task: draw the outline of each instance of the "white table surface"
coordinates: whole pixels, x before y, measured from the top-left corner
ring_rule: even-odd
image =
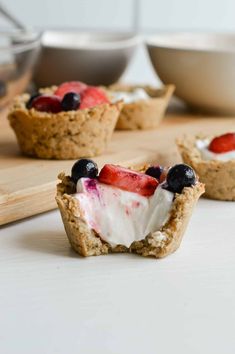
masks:
[[[57,210],[0,228],[0,354],[7,354],[100,354],[150,354],[154,353],[205,354],[234,354],[235,348],[235,204],[201,199],[196,208],[180,248],[176,253],[162,260],[147,259],[134,255],[111,255],[98,257],[82,258],[72,251],[66,237],[61,219]],[[127,77],[137,77],[134,71],[127,73]],[[139,73],[140,62],[135,67]]]

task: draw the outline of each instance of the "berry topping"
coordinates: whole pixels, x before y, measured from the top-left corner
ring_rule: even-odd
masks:
[[[163,167],[159,165],[154,165],[156,166],[151,166],[145,171],[145,175],[146,174],[155,178],[158,180],[160,180],[161,175],[163,171]]]
[[[93,161],[89,159],[79,159],[73,166],[71,172],[71,177],[75,184],[78,180],[83,177],[94,178],[96,178],[98,174],[98,168],[97,164]]]
[[[36,93],[32,95],[29,99],[26,104],[26,108],[29,109],[33,108],[32,107],[32,104],[35,98],[39,97],[40,96],[42,95],[40,93]]]
[[[67,82],[63,83],[58,87],[54,93],[56,95],[62,98],[64,97],[64,95],[70,92],[73,92],[79,94],[88,87],[87,86],[85,83],[84,83],[77,81],[70,81],[72,82]]]
[[[80,109],[83,109],[93,107],[101,104],[108,103],[110,102],[104,92],[100,89],[99,88],[90,86],[91,87],[87,87],[84,91],[81,92],[81,102]]]
[[[222,135],[213,139],[210,143],[209,147],[208,148],[209,150],[215,153],[225,153],[230,151],[235,150],[235,133],[229,133]]]
[[[156,179],[143,173],[133,171],[129,169],[123,168],[122,167],[110,164],[106,164],[100,172],[99,179],[100,182],[108,184],[127,191],[137,193],[144,196],[150,196],[153,194],[159,183]]]
[[[46,112],[57,113],[61,111],[61,99],[58,97],[54,95],[40,95],[32,100],[32,107],[39,111]]]
[[[185,164],[177,164],[169,169],[166,179],[167,185],[167,189],[175,193],[181,193],[184,187],[189,187],[195,184],[196,182],[196,176],[194,170],[189,166]]]
[[[72,92],[68,92],[70,93],[66,93],[63,98],[61,104],[62,110],[65,111],[77,110],[79,108],[80,104],[80,95],[76,93]]]

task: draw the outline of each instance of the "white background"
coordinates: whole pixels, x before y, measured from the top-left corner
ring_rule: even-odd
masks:
[[[6,8],[28,27],[34,27],[42,29],[53,28],[57,28],[87,30],[117,30],[128,31],[137,30],[141,33],[147,34],[155,32],[181,30],[205,31],[231,32],[235,31],[235,0],[39,0],[3,0],[3,4],[8,7]],[[151,65],[147,53],[142,45],[136,52],[125,74],[125,81],[134,83],[137,82],[161,85]],[[10,25],[0,17],[0,25],[5,26]],[[141,77],[135,74],[139,72],[142,73]]]
[[[133,10],[135,5],[139,3],[139,27],[141,31],[168,30],[182,29],[203,30],[231,31],[235,30],[235,23],[234,19],[235,11],[235,0],[141,0],[137,1],[133,0],[42,0],[38,1],[28,0],[4,0],[3,3],[21,20],[30,26],[47,27],[69,27],[103,29],[116,29],[129,30],[133,28],[134,16]]]
[[[205,31],[231,32],[235,31],[235,0],[39,0],[4,0],[3,3],[18,19],[28,26],[42,29],[51,28],[58,28],[100,31],[104,30],[111,31],[132,31],[137,29],[140,33],[147,34],[156,32],[180,30]],[[125,82],[138,82],[161,85],[151,65],[147,54],[143,46],[138,48],[125,74]],[[0,17],[0,25],[5,26],[9,24]]]

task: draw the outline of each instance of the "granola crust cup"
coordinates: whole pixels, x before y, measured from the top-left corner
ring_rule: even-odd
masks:
[[[133,242],[129,248],[122,245],[118,245],[113,247],[108,243],[102,240],[101,236],[88,226],[78,200],[71,195],[76,192],[76,187],[69,177],[62,173],[58,176],[61,181],[57,186],[57,194],[56,199],[62,218],[67,235],[73,249],[82,256],[96,256],[104,254],[123,252],[136,253],[145,257],[150,256],[157,258],[161,258],[166,256],[177,250],[180,244],[194,207],[204,190],[204,185],[199,182],[194,186],[185,188],[181,194],[176,194],[172,206],[169,218],[160,230],[150,234],[143,240]]]
[[[199,151],[196,146],[196,140],[201,139],[209,138],[201,135],[198,135],[194,137],[189,136],[178,140],[177,141],[178,148],[184,162],[192,166],[200,178],[201,182],[205,184],[205,192],[204,196],[211,199],[221,200],[228,201],[235,201],[235,160],[226,161],[212,160],[203,160]]]
[[[34,109],[27,109],[25,105],[29,98],[29,94],[23,94],[15,99],[14,103],[9,113],[8,118],[17,138],[22,153],[29,156],[46,159],[76,159],[84,156],[89,157],[96,156],[102,154],[111,138],[113,132],[122,106],[122,101],[115,104],[104,104],[87,109],[74,111],[64,111],[57,113],[41,112]],[[50,88],[43,93],[51,92]]]
[[[135,86],[121,85],[116,84],[109,87],[109,90],[114,91],[119,91],[130,92],[137,88],[143,88],[150,97],[149,99],[136,101],[136,102],[125,104],[124,105],[119,117],[116,127],[117,130],[142,130],[153,129],[157,128],[161,121],[164,115],[170,99],[174,91],[174,85],[169,85],[159,89],[154,88],[150,86],[138,85]]]

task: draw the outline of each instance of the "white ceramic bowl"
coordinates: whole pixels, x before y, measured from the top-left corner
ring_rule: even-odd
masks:
[[[34,79],[38,87],[48,86],[55,84],[59,84],[65,81],[78,80],[95,85],[101,84],[108,85],[117,81],[125,70],[134,51],[140,40],[138,36],[130,33],[87,33],[76,31],[67,31],[58,30],[54,31],[45,31],[42,37],[42,49],[40,58],[35,72]]]
[[[190,105],[204,110],[210,112],[221,114],[235,114],[235,34],[216,34],[182,33],[168,34],[170,33],[151,36],[146,41],[147,48],[154,68],[160,79],[166,84],[173,83],[176,87],[175,94]]]

